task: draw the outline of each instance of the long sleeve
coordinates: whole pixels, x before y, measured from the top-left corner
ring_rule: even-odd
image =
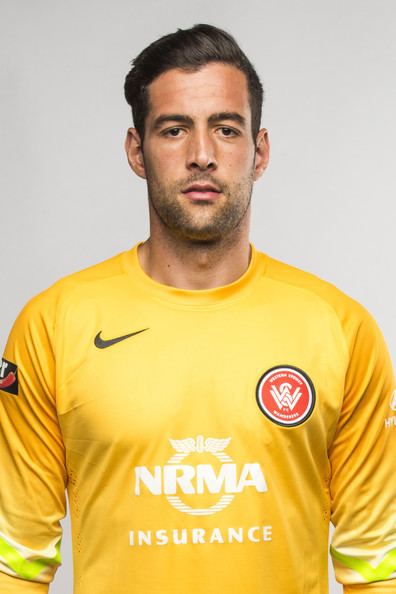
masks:
[[[65,495],[66,477],[63,444],[56,411],[56,370],[53,338],[55,323],[55,305],[39,295],[29,302],[18,317],[11,332],[0,367],[0,449],[1,471],[0,496],[0,590],[2,594],[45,594],[60,562],[61,520],[65,514]]]
[[[390,358],[378,327],[366,311],[362,309],[362,318],[359,324],[347,329],[350,348],[350,362],[345,384],[345,395],[337,432],[330,451],[332,477],[330,486],[332,505],[332,519],[335,529],[331,549],[337,580],[343,584],[345,594],[383,594],[396,591],[396,482],[395,477],[396,421],[395,383]]]

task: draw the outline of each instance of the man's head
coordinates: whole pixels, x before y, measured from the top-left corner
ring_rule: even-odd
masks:
[[[126,87],[131,88],[135,98],[132,102],[136,127],[128,130],[126,148],[129,163],[136,174],[147,180],[150,212],[150,235],[166,234],[190,242],[206,243],[232,239],[247,231],[253,182],[260,177],[268,162],[268,146],[267,130],[259,129],[261,109],[262,89],[256,74],[233,39],[222,31],[207,25],[200,25],[188,31],[181,31],[161,39],[145,49],[135,61],[135,67],[127,77]],[[213,41],[213,36],[219,36],[227,50],[217,48]],[[195,47],[191,44],[190,34],[202,41]],[[168,44],[168,50],[161,51],[161,43]],[[252,88],[257,89],[252,96]]]
[[[249,101],[251,112],[251,124],[253,140],[255,140],[260,127],[263,98],[263,88],[256,72],[251,63],[230,34],[219,28],[206,24],[199,24],[185,30],[179,29],[174,33],[166,35],[155,41],[142,51],[132,62],[133,67],[126,77],[124,88],[126,100],[132,109],[134,123],[143,145],[145,129],[145,121],[150,108],[149,85],[164,72],[173,69],[182,69],[188,71],[196,71],[209,63],[216,62],[232,65],[244,73],[248,87]]]

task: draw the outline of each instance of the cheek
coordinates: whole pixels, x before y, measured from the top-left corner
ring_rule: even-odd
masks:
[[[171,158],[167,159],[161,154],[161,160],[155,158],[155,156],[151,154],[149,159],[146,159],[145,164],[145,169],[147,182],[152,188],[156,187],[158,191],[165,192],[172,191],[173,186],[183,177],[183,172],[178,173],[178,169],[175,165],[175,160]]]
[[[162,178],[166,172],[169,167],[169,159],[166,158],[163,153],[158,154],[154,151],[146,151],[144,158],[146,173],[154,177],[158,178]]]
[[[179,151],[175,151],[174,147],[167,147],[165,148],[148,150],[145,158],[145,162],[148,168],[158,176],[163,177],[172,177],[172,175],[175,170],[175,166],[179,163],[181,159]]]
[[[246,149],[238,151],[225,151],[223,155],[223,164],[219,163],[220,167],[222,165],[233,177],[237,177],[245,174],[250,172],[254,164],[254,149],[246,146]]]

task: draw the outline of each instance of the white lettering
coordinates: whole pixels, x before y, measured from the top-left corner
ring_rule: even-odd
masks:
[[[244,542],[243,541],[243,529],[241,528],[235,529],[231,527],[231,528],[228,529],[228,542],[230,543],[234,540],[235,540],[240,543]]]
[[[396,416],[391,416],[393,417],[386,418],[385,421],[385,427],[388,428],[393,427],[391,426],[396,426]]]
[[[261,529],[257,526],[253,527],[251,527],[248,531],[248,539],[252,542],[260,542],[260,539],[254,537],[253,533],[258,531]]]
[[[227,493],[235,493],[236,489],[236,464],[223,464],[221,467],[218,475],[216,475],[215,470],[210,464],[199,464],[197,467],[197,493],[203,494],[205,485],[210,493],[219,493],[224,485],[224,491]]]
[[[195,544],[205,544],[204,535],[205,537],[205,529],[197,528],[193,528],[192,531],[192,543]]]
[[[194,488],[191,482],[195,475],[195,470],[193,466],[185,465],[169,465],[164,467],[164,491],[166,495],[176,495],[177,485],[179,485],[182,492],[186,494],[194,494],[195,492]]]
[[[255,486],[258,492],[267,492],[267,485],[263,474],[260,466],[257,462],[252,464],[245,464],[242,471],[239,482],[237,487],[236,492],[241,492],[245,487],[250,486]]]
[[[186,529],[182,529],[181,532],[182,533],[181,540],[178,535],[179,531],[175,529],[173,531],[173,543],[177,545],[182,544],[187,544],[187,531]]]
[[[146,466],[142,466],[140,467],[135,467],[135,494],[140,496],[140,482],[142,481],[150,491],[153,495],[160,495],[162,491],[161,484],[161,466],[155,466],[154,475],[150,473]]]
[[[224,543],[224,541],[221,532],[219,528],[214,528],[211,535],[209,542],[211,543],[216,542],[220,543]]]
[[[139,530],[138,533],[138,545],[141,546],[142,546],[143,543],[149,545],[151,545],[151,531],[144,532],[144,531]]]
[[[160,529],[154,532],[141,530],[133,531],[129,531],[129,542],[130,546],[154,546],[198,544],[224,544],[225,542],[232,543],[243,543],[246,539],[253,543],[268,542],[272,541],[272,525],[265,526],[254,526],[247,528],[240,527],[236,528],[233,527],[223,528],[216,527],[208,534],[204,528],[182,529],[171,529],[173,530]],[[151,537],[155,535],[154,539]]]
[[[271,541],[272,539],[272,526],[263,526],[263,541]]]
[[[5,371],[9,364],[5,361],[3,359],[2,362],[0,372],[0,378],[3,378],[5,375]]]
[[[135,495],[141,495],[141,485],[145,486],[153,495],[175,495],[179,489],[183,494],[202,494],[206,492],[214,494],[222,492],[227,493],[240,493],[247,487],[255,487],[258,492],[264,492],[268,490],[265,478],[259,463],[249,463],[244,465],[238,481],[236,464],[232,463],[222,464],[218,472],[211,464],[199,464],[195,467],[191,465],[175,465],[155,466],[153,473],[146,466],[135,467]]]
[[[167,535],[166,530],[159,530],[157,531],[156,532],[156,540],[157,538],[156,544],[162,546],[168,544],[168,540],[169,540]]]

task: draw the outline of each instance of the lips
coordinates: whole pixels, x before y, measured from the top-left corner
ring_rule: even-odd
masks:
[[[222,192],[216,185],[208,183],[194,183],[189,186],[181,192],[189,198],[193,200],[212,200],[216,198]]]
[[[189,185],[187,189],[183,191],[184,193],[192,191],[200,191],[204,192],[207,191],[220,192],[220,189],[215,186],[216,185],[206,183],[204,184],[194,183],[196,184]]]

